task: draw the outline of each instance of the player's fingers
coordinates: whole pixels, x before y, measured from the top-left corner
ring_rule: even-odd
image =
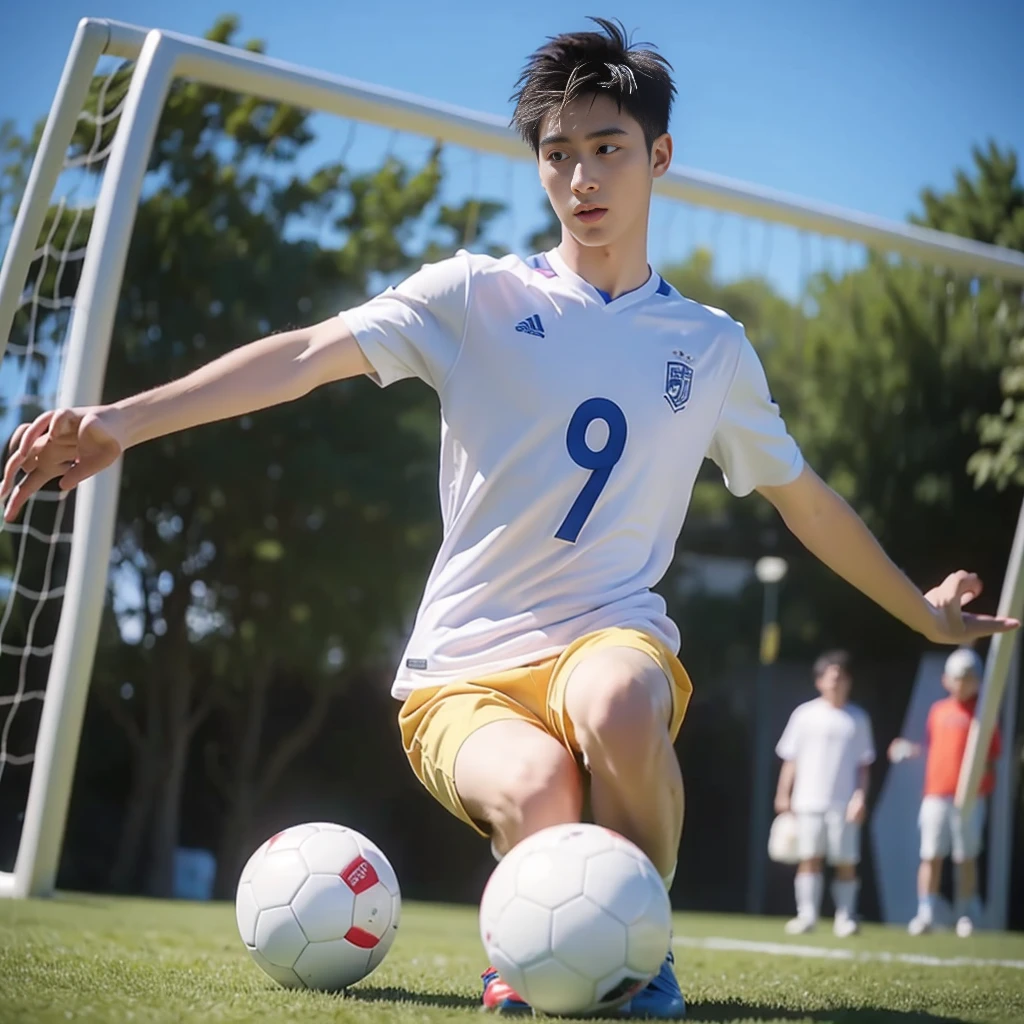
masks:
[[[50,480],[59,474],[60,470],[52,470],[36,469],[22,479],[14,489],[4,509],[4,521],[13,522],[26,502]]]
[[[52,413],[42,414],[30,423],[20,424],[12,436],[9,448],[11,453],[5,466],[3,482],[0,486],[0,500],[6,497],[13,486],[16,475],[23,467],[36,440],[44,435],[52,418]]]
[[[99,456],[87,459],[81,459],[69,466],[60,478],[59,483],[60,490],[69,491],[85,480],[107,467],[114,459]]]
[[[998,633],[1009,632],[1020,627],[1019,620],[1007,617],[969,614],[965,614],[963,618],[965,635],[973,639],[981,638]]]

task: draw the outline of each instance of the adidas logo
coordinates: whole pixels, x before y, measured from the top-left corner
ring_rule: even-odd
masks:
[[[540,338],[545,338],[545,332],[539,315],[535,314],[519,322],[515,327],[516,331],[536,336]]]

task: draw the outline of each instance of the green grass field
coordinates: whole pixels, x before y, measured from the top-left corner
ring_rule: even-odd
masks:
[[[479,1020],[479,974],[484,965],[473,908],[406,904],[397,941],[385,962],[370,978],[343,996],[281,990],[252,963],[237,937],[231,905],[153,902],[64,894],[51,901],[0,901],[0,1022],[130,1021],[135,1022],[364,1022],[372,1024]],[[677,967],[693,1020],[728,1022],[844,1022],[850,1024],[921,1024],[936,1022],[1024,1022],[1024,968],[1000,961],[1024,961],[1024,935],[981,934],[964,941],[943,933],[914,941],[899,930],[870,926],[855,940],[837,941],[827,929],[797,940],[786,939],[778,920],[680,914],[676,919]]]

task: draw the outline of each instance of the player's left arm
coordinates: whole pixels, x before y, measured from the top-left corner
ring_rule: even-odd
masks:
[[[952,573],[938,586],[923,594],[892,561],[855,511],[808,466],[804,465],[798,476],[790,482],[777,486],[761,486],[756,489],[774,505],[790,530],[820,561],[895,617],[930,640],[939,643],[959,643],[1019,627],[1018,620],[966,612],[963,607],[982,592],[982,582],[976,574],[962,570]]]

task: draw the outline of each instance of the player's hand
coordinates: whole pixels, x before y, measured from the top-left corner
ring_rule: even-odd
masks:
[[[791,809],[791,802],[789,796],[776,795],[774,803],[774,809],[777,814],[781,814],[789,812]]]
[[[927,638],[937,643],[958,644],[994,634],[1005,632],[1018,628],[1020,624],[1016,619],[970,613],[962,609],[982,592],[983,586],[981,579],[975,574],[961,570],[949,575],[940,585],[925,593],[924,597],[931,610],[932,626],[924,632]]]
[[[863,824],[866,817],[866,801],[863,793],[857,790],[848,803],[846,810],[846,818],[847,822],[859,825]]]
[[[3,520],[12,523],[28,499],[50,481],[58,477],[61,490],[68,490],[112,464],[122,452],[124,445],[115,422],[115,410],[105,406],[47,411],[30,423],[21,424],[12,437],[0,489],[0,501],[6,502],[3,513]]]
[[[887,750],[887,755],[890,762],[896,764],[908,759],[919,757],[922,751],[921,745],[902,738],[896,738],[890,744]]]

